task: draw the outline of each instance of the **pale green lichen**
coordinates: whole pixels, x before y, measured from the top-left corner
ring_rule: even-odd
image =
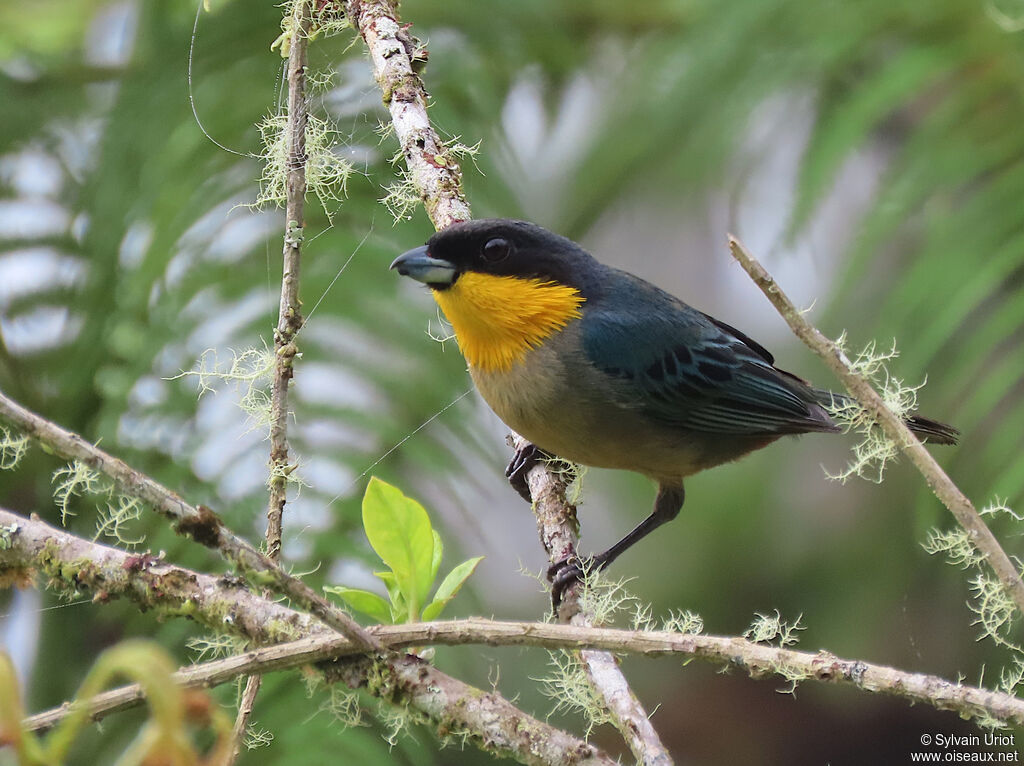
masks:
[[[853,457],[845,469],[835,474],[826,472],[829,478],[844,482],[855,476],[879,483],[883,480],[885,469],[899,454],[901,446],[888,438],[877,425],[874,416],[852,398],[843,397],[826,406],[828,413],[844,431],[856,433],[861,439],[853,448]],[[851,359],[852,370],[867,378],[878,389],[884,404],[899,417],[904,418],[917,408],[917,393],[924,384],[909,386],[889,373],[886,364],[899,355],[895,342],[889,350],[879,350],[873,340]],[[842,353],[847,354],[848,341],[845,332],[836,341],[836,345]]]
[[[766,643],[784,647],[798,643],[797,631],[805,630],[805,626],[799,625],[803,615],[799,615],[792,623],[782,620],[780,612],[776,609],[774,614],[766,614],[756,613],[754,619],[748,628],[744,631],[743,636],[754,643]]]
[[[628,590],[626,586],[634,578],[622,579],[610,579],[600,570],[589,569],[584,571],[581,579],[582,585],[579,601],[581,610],[586,614],[595,627],[610,625],[619,614],[635,610],[640,603],[639,599]]]
[[[273,463],[271,467],[266,484],[268,488],[273,486],[280,482],[295,487],[297,490],[296,497],[300,496],[302,488],[307,488],[310,486],[300,475],[297,470],[298,464]]]
[[[81,461],[76,459],[65,466],[56,470],[52,476],[51,482],[55,484],[53,492],[54,499],[61,514],[61,524],[66,524],[68,516],[75,515],[68,507],[71,498],[88,494],[95,494],[104,489],[102,478],[101,474]]]
[[[13,536],[16,535],[20,528],[18,523],[15,522],[10,525],[0,525],[0,550],[7,550],[11,548],[13,544]]]
[[[979,639],[987,638],[1012,652],[1012,666],[1001,671],[1000,688],[1012,694],[1024,677],[1024,647],[1013,635],[1019,614],[1015,601],[1004,585],[984,565],[986,558],[971,541],[969,534],[960,528],[946,531],[934,529],[929,530],[927,539],[922,545],[925,551],[931,554],[944,554],[950,564],[975,572],[968,583],[971,594],[967,604],[976,617],[971,624],[981,627]],[[979,513],[988,517],[1006,517],[1013,522],[1024,521],[1023,517],[998,498]],[[981,726],[998,726],[1002,723],[994,718],[977,721]]]
[[[438,306],[436,313],[439,331],[434,330],[432,324],[428,325],[427,334],[430,339],[441,344],[442,348],[450,341],[456,339],[453,327],[447,320],[442,313]]]
[[[985,560],[985,555],[979,552],[971,542],[968,533],[960,528],[943,531],[933,528],[928,531],[928,538],[922,545],[923,549],[931,555],[944,554],[950,564],[965,569],[975,567]]]
[[[193,658],[194,662],[198,663],[208,660],[226,657],[245,651],[247,644],[247,640],[225,633],[220,634],[211,634],[189,638],[186,642],[186,647],[194,653]]]
[[[1000,680],[998,688],[1008,694],[1016,695],[1018,688],[1024,681],[1024,658],[1018,657],[1012,657],[1012,667],[1000,669]]]
[[[351,24],[340,5],[332,0],[313,3],[311,10],[312,17],[307,39],[311,41],[320,37],[329,38],[351,28]],[[284,11],[281,24],[281,34],[271,43],[270,50],[280,49],[282,58],[289,58],[294,39],[299,32],[303,5],[310,0],[291,0],[283,5]]]
[[[137,498],[120,494],[111,502],[107,502],[104,508],[99,508],[97,530],[94,536],[94,541],[104,536],[115,539],[121,546],[131,548],[140,544],[144,541],[144,536],[130,536],[126,530],[126,525],[140,518],[143,510],[142,502]]]
[[[401,221],[411,219],[413,213],[417,208],[420,202],[420,192],[408,171],[402,168],[397,171],[398,180],[384,187],[385,196],[378,199],[391,214],[395,225]]]
[[[330,203],[338,203],[345,198],[348,179],[353,171],[352,165],[341,156],[339,150],[343,145],[343,138],[331,122],[310,112],[307,117],[305,140],[305,179],[308,192],[316,196],[324,208],[329,223],[331,219]],[[259,156],[263,163],[259,194],[252,206],[258,208],[268,205],[284,205],[287,200],[287,177],[291,155],[291,141],[286,113],[268,116],[257,125],[263,148]]]
[[[327,691],[326,700],[320,705],[320,710],[327,712],[344,728],[368,725],[364,719],[359,693],[340,684],[332,684]]]
[[[612,721],[610,714],[590,682],[582,665],[578,653],[566,651],[549,652],[549,664],[552,670],[547,676],[537,679],[541,685],[540,689],[543,694],[555,701],[553,712],[577,712],[582,715],[586,724],[584,735],[588,739],[596,727]]]
[[[0,425],[0,470],[10,470],[15,468],[27,451],[29,439],[28,435],[17,435],[5,427]]]
[[[384,738],[392,748],[396,746],[401,735],[413,738],[413,728],[415,724],[426,722],[426,717],[416,712],[407,705],[381,702],[378,706],[377,717],[385,731]]]
[[[1024,517],[1006,505],[1006,501],[996,497],[993,503],[983,508],[978,512],[983,516],[988,516],[997,517],[1001,515],[1007,516],[1014,521],[1019,522],[1024,521]]]
[[[772,670],[788,682],[788,686],[776,689],[778,693],[794,695],[798,684],[803,681],[813,677],[813,674],[809,672],[797,665],[792,665],[788,663],[777,663],[772,666]]]
[[[980,572],[968,583],[973,595],[967,606],[977,615],[973,624],[981,626],[984,636],[991,638],[994,642],[1018,653],[1024,653],[1024,649],[1017,643],[1009,639],[1009,635],[1017,618],[1016,605],[1004,586],[993,576]]]
[[[704,628],[703,618],[698,614],[688,610],[676,612],[670,612],[668,617],[664,621],[663,626],[663,630],[694,635],[702,633]]]
[[[219,382],[232,387],[241,394],[238,405],[246,415],[249,430],[269,429],[271,417],[271,402],[269,392],[276,359],[274,351],[264,345],[262,349],[253,347],[239,353],[229,349],[231,357],[229,365],[221,365],[216,349],[208,349],[203,352],[195,369],[183,372],[168,379],[195,378],[199,386],[198,397],[215,390],[214,385]]]
[[[482,145],[482,139],[471,145],[463,144],[460,140],[462,136],[454,136],[448,140],[444,144],[443,154],[435,156],[435,161],[444,166],[453,164],[449,158],[454,158],[454,163],[456,168],[460,166],[462,161],[467,159],[471,161],[478,172],[482,174],[476,160]]]
[[[244,745],[247,750],[254,750],[270,746],[274,739],[273,733],[269,730],[253,722],[247,726],[243,741]]]

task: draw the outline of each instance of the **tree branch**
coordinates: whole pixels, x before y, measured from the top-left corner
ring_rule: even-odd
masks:
[[[580,650],[580,658],[588,680],[639,763],[645,766],[670,766],[673,762],[643,707],[623,675],[617,660],[610,652],[593,649]],[[575,555],[577,538],[576,509],[565,500],[566,485],[562,476],[550,470],[546,462],[540,461],[529,470],[526,479],[531,495],[541,541],[552,565]],[[580,600],[582,585],[577,581],[563,594],[558,615],[559,621],[583,629],[592,629],[593,616],[585,611]],[[512,447],[518,451],[530,443],[518,434],[512,435]]]
[[[812,680],[853,686],[865,691],[898,697],[955,712],[964,717],[991,716],[1016,725],[1024,724],[1024,701],[1010,694],[957,684],[933,675],[910,673],[882,665],[838,657],[826,651],[806,652],[755,643],[740,638],[658,631],[636,631],[540,623],[495,621],[481,618],[373,627],[374,634],[390,649],[428,645],[526,646],[554,650],[583,650],[635,654],[650,657],[676,656],[702,659],[727,667],[738,667],[756,678],[771,675],[790,681]],[[354,655],[359,652],[346,638],[323,632],[319,635],[277,645],[259,648],[227,658],[182,668],[175,675],[175,681],[187,687],[212,687],[246,674],[281,671]],[[143,703],[141,689],[136,685],[128,685],[98,695],[87,702],[93,720]],[[33,730],[51,728],[70,711],[67,705],[26,718],[26,725]],[[407,657],[414,667],[422,667],[414,657]]]
[[[949,477],[921,442],[898,416],[886,405],[869,380],[852,369],[851,362],[837,344],[808,322],[767,271],[749,252],[739,240],[730,235],[729,244],[731,253],[779,312],[796,335],[821,358],[843,383],[849,392],[871,415],[888,438],[898,445],[924,477],[931,490],[949,510],[967,533],[972,544],[982,552],[1003,586],[1012,597],[1019,610],[1024,614],[1024,583],[1018,570],[985,523],[972,503]]]
[[[309,0],[303,0],[294,7],[295,25],[289,50],[287,78],[288,87],[287,140],[285,227],[282,276],[278,321],[274,336],[275,352],[270,404],[270,447],[266,541],[267,556],[274,562],[280,562],[284,508],[287,501],[288,478],[297,466],[289,464],[289,445],[287,437],[289,386],[294,373],[293,363],[297,355],[296,337],[303,324],[299,294],[299,282],[304,224],[304,208],[306,189],[306,132],[308,117],[305,85],[308,41],[311,23],[311,10]],[[233,729],[234,744],[229,764],[236,762],[261,683],[260,675],[251,675],[247,680],[240,701]]]
[[[65,588],[90,592],[99,602],[125,596],[144,610],[154,609],[164,616],[186,616],[217,631],[247,638],[257,644],[281,643],[304,636],[321,641],[340,639],[344,655],[363,654],[364,645],[337,634],[305,614],[266,599],[229,578],[215,577],[172,565],[147,553],[133,554],[79,538],[42,522],[0,510],[0,583],[27,584],[36,568]],[[385,673],[372,673],[374,660],[345,664],[334,672],[353,688],[365,686],[372,695],[407,706],[429,718],[439,730],[469,734],[480,747],[528,764],[582,763],[609,766],[613,762],[596,748],[521,711],[496,692],[484,692],[447,675],[414,656],[389,657]],[[177,677],[187,685],[212,686],[242,674],[255,674],[278,668],[239,663],[208,676],[187,667]],[[89,713],[96,718],[142,703],[141,690],[127,687],[99,695]],[[31,719],[33,728],[50,728],[71,709],[66,705]],[[255,649],[240,656],[266,658],[265,649]],[[316,660],[304,659],[286,667],[306,664]]]
[[[219,553],[248,577],[292,599],[328,625],[370,651],[381,651],[379,642],[347,614],[300,580],[288,574],[276,563],[229,529],[213,511],[202,505],[192,506],[171,490],[83,439],[21,406],[0,392],[0,418],[34,439],[64,459],[80,461],[110,478],[125,493],[144,501],[160,514],[171,521],[176,531]]]
[[[369,50],[375,77],[382,91],[383,102],[388,107],[412,182],[420,194],[432,223],[439,230],[455,222],[470,219],[470,210],[463,193],[461,172],[432,127],[426,112],[427,94],[416,69],[425,61],[425,52],[399,21],[394,3],[389,0],[351,0],[345,4],[347,15],[359,31]],[[611,712],[614,720],[637,758],[645,764],[668,766],[672,761],[612,656],[589,652],[583,657],[588,677]]]
[[[469,220],[470,210],[463,193],[461,171],[430,123],[426,108],[428,95],[417,71],[426,62],[426,52],[399,21],[394,3],[389,0],[349,0],[345,4],[347,16],[359,32],[369,51],[374,75],[381,89],[383,102],[388,109],[412,182],[419,193],[431,221],[438,231],[455,222]]]
[[[293,32],[289,55],[287,80],[288,86],[287,143],[285,233],[283,251],[283,268],[278,321],[275,333],[275,359],[271,395],[270,430],[270,496],[267,514],[268,522],[266,533],[268,557],[277,562],[280,557],[283,509],[285,505],[288,476],[295,466],[289,466],[289,448],[287,434],[289,384],[293,376],[293,362],[297,352],[295,337],[303,325],[298,291],[304,226],[304,206],[306,190],[306,129],[308,118],[305,89],[307,49],[311,20],[311,11],[309,1],[305,0],[296,7],[296,27]]]

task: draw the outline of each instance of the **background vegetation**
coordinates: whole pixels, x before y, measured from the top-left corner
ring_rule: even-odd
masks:
[[[921,409],[963,429],[963,445],[942,455],[949,472],[980,505],[998,496],[1019,507],[1024,488],[1024,3],[749,0],[732,4],[669,0],[638,5],[582,1],[405,0],[401,13],[431,50],[426,76],[437,126],[480,150],[464,171],[474,214],[529,218],[585,243],[598,257],[641,274],[773,347],[781,365],[826,384],[827,374],[794,340],[726,254],[725,231],[739,234],[832,336],[847,328],[854,344],[898,338],[898,375],[927,382]],[[267,3],[220,2],[201,17],[188,79],[194,8],[185,2],[54,1],[0,12],[0,389],[212,508],[254,540],[262,534],[266,453],[261,431],[233,406],[242,393],[225,384],[198,400],[195,378],[167,379],[189,369],[267,341],[276,317],[282,213],[250,209],[261,173],[258,123],[280,107],[281,58],[267,49],[278,33],[280,10]],[[377,131],[385,115],[361,45],[345,33],[311,46],[311,69],[324,77],[313,110],[337,124],[337,151],[355,165],[344,201],[309,208],[302,290],[308,316],[296,372],[293,439],[307,486],[285,514],[285,561],[314,580],[366,588],[373,556],[359,528],[359,501],[371,470],[426,502],[448,545],[445,569],[472,555],[488,556],[449,613],[536,618],[547,599],[519,567],[536,572],[544,563],[528,509],[504,483],[503,428],[472,393],[434,417],[470,387],[454,345],[432,342],[424,329],[441,332],[430,297],[386,270],[394,255],[425,240],[431,228],[420,210],[396,224],[379,201],[395,181],[394,140]],[[884,485],[830,483],[819,466],[843,467],[844,439],[806,436],[692,480],[681,519],[615,564],[653,608],[699,611],[709,632],[740,634],[756,611],[803,617],[803,646],[973,681],[1004,660],[975,640],[963,576],[920,550],[927,528],[952,524],[910,470],[893,469]],[[902,763],[925,731],[972,731],[954,717],[844,690],[802,685],[794,697],[775,693],[779,683],[720,676],[706,666],[633,659],[626,669],[672,751],[690,763]],[[0,640],[19,657],[32,710],[69,698],[99,649],[128,636],[154,636],[186,661],[187,623],[156,624],[127,604],[58,603],[25,593],[0,601]],[[480,753],[415,747],[429,732],[385,743],[386,723],[345,731],[290,677],[268,677],[254,716],[276,739],[249,763],[328,762],[343,752],[359,762],[478,763]],[[647,512],[653,491],[641,478],[594,471],[584,484],[584,548],[598,549]],[[542,653],[440,649],[436,662],[480,686],[492,681],[535,713],[552,707],[525,678],[544,674]],[[57,519],[49,477],[60,464],[36,449],[17,473],[0,473],[0,506]],[[174,560],[204,569],[221,565],[148,519],[130,529]],[[109,763],[132,733],[119,719],[79,745],[80,763]],[[81,503],[68,527],[89,536],[96,526],[94,505]]]

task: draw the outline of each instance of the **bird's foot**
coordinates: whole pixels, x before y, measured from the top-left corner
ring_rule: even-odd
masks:
[[[505,473],[508,482],[527,503],[532,503],[532,498],[527,481],[527,475],[531,469],[541,461],[549,458],[545,452],[531,443],[527,443],[516,451],[507,466]]]
[[[574,554],[551,565],[547,571],[547,578],[551,583],[551,596],[553,613],[557,615],[561,606],[563,599],[568,590],[576,583],[585,583],[587,575],[603,568],[606,562],[598,555],[581,558]]]

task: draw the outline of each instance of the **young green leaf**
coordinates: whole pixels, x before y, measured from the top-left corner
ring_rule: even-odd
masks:
[[[399,588],[407,601],[410,618],[416,619],[432,585],[431,571],[434,557],[434,533],[425,509],[398,489],[373,476],[363,497],[362,511],[364,528],[373,549],[393,571]]]
[[[443,555],[443,543],[439,533],[435,530],[433,530],[434,548],[434,553],[431,568],[431,585],[435,581],[439,570]]]
[[[340,586],[325,586],[324,591],[338,596],[350,607],[370,617],[378,623],[390,624],[395,622],[391,607],[385,599],[378,595],[368,591]]]
[[[483,557],[481,556],[472,558],[463,562],[452,569],[439,586],[433,600],[423,611],[422,619],[427,622],[436,618],[447,604],[458,592],[466,580],[473,572]]]
[[[381,579],[386,586],[391,603],[391,609],[395,623],[406,622],[412,621],[408,614],[408,610],[405,599],[399,587],[394,573],[390,571],[384,572],[375,572],[374,575]]]

